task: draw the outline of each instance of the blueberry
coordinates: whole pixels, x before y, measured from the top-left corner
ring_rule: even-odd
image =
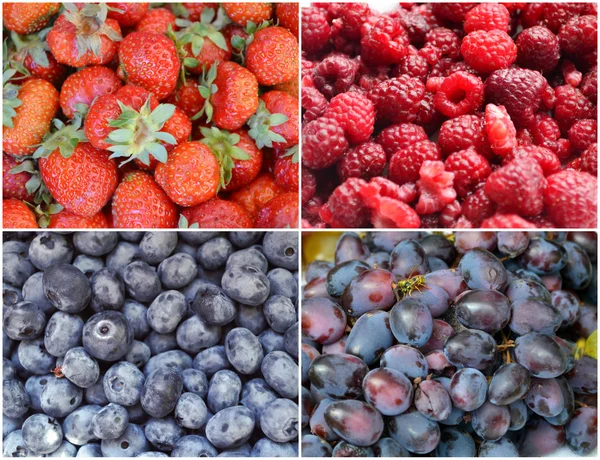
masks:
[[[3,355],[6,356],[10,355],[12,351],[13,345],[13,340],[8,336],[3,328],[2,332],[3,348]]]
[[[237,312],[236,303],[224,294],[220,287],[208,284],[200,285],[191,304],[191,308],[209,325],[220,326],[230,323],[234,319]]]
[[[281,267],[290,270],[298,270],[298,235],[294,232],[267,232],[263,241],[263,251],[270,264],[277,267]]]
[[[107,254],[115,248],[118,242],[118,236],[116,232],[96,231],[89,231],[85,232],[76,232],[73,237],[73,243],[76,249],[81,253],[93,256],[102,256]]]
[[[22,430],[17,430],[10,433],[3,441],[3,457],[24,457],[35,456],[35,454],[28,449],[24,442],[22,435]]]
[[[276,442],[287,442],[296,438],[298,434],[298,407],[296,403],[288,399],[276,399],[267,405],[260,414],[260,427],[264,434],[270,439]]]
[[[86,351],[83,347],[79,347],[69,350],[65,355],[62,367],[62,372],[66,378],[81,388],[87,388],[94,384],[98,379],[100,374],[99,365]]]
[[[28,253],[31,263],[40,270],[45,270],[49,267],[56,264],[69,264],[73,258],[73,247],[66,237],[59,233],[51,232],[44,232],[38,234],[31,242]]]
[[[44,342],[47,352],[56,357],[64,356],[68,350],[80,345],[82,340],[82,335],[84,323],[80,316],[59,311],[51,316],[46,326],[44,337]]]
[[[178,233],[178,234],[181,239],[190,244],[198,246],[215,237],[219,235],[219,232],[201,231],[202,232],[194,231],[182,231]]]
[[[138,340],[144,340],[150,331],[150,327],[147,320],[147,308],[142,304],[133,300],[126,300],[121,311],[127,319],[133,331],[134,338]]]
[[[276,332],[272,329],[265,329],[258,337],[263,349],[264,353],[269,353],[272,351],[285,351],[284,342],[284,338],[283,334]]]
[[[168,369],[158,369],[150,374],[145,381],[140,401],[143,408],[151,417],[163,417],[170,413],[175,407],[178,399],[182,392],[183,386],[182,380],[178,372]]]
[[[3,256],[3,282],[18,287],[22,287],[28,278],[32,276],[36,269],[28,258],[18,253],[7,253],[5,252]]]
[[[285,332],[284,337],[284,343],[285,351],[294,358],[297,359],[298,357],[298,352],[299,336],[298,338],[299,330],[299,324],[300,323],[296,322]]]
[[[153,330],[160,333],[168,333],[174,331],[183,318],[187,310],[187,306],[184,295],[178,291],[170,290],[159,294],[154,300],[148,309],[147,314],[148,323]]]
[[[228,407],[234,406],[239,403],[242,384],[240,379],[237,374],[229,370],[220,370],[213,375],[209,382],[209,388],[206,402],[209,409],[215,414],[220,411]]]
[[[193,361],[191,357],[186,353],[180,350],[171,350],[159,354],[152,357],[145,366],[143,371],[146,376],[150,375],[153,372],[158,369],[168,369],[176,372],[180,375],[184,370],[192,367]]]
[[[148,345],[151,351],[152,355],[160,354],[167,351],[176,349],[178,347],[175,333],[164,334],[160,334],[155,331],[151,331],[146,338],[144,342]]]
[[[80,270],[87,278],[91,278],[93,274],[102,269],[106,267],[103,259],[99,257],[90,256],[85,254],[79,254],[75,259],[72,265]]]
[[[268,328],[268,323],[263,313],[263,309],[262,305],[254,306],[250,306],[241,304],[238,309],[235,322],[238,326],[246,328],[256,335],[260,334],[263,331]]]
[[[175,408],[174,414],[177,424],[183,428],[192,429],[199,429],[205,424],[207,417],[207,408],[202,398],[198,395],[194,393],[183,393],[180,397]]]
[[[269,298],[263,305],[263,313],[270,327],[277,332],[284,333],[295,323],[297,322],[297,316],[295,308],[293,304],[289,298],[282,296],[276,295]]]
[[[91,307],[96,312],[107,310],[121,310],[125,301],[125,287],[122,279],[116,271],[108,268],[104,268],[93,275],[90,280],[92,295]]]
[[[225,347],[221,345],[217,345],[203,350],[197,354],[193,361],[193,367],[198,370],[204,372],[206,376],[210,378],[212,376],[217,372],[221,370],[230,368],[231,366],[227,358]]]
[[[122,239],[129,242],[134,243],[139,243],[143,237],[145,232],[141,231],[120,231],[119,234]]]
[[[181,374],[182,379],[185,392],[195,393],[203,399],[205,399],[207,395],[208,391],[208,381],[205,373],[196,369],[190,368],[184,370]]]
[[[196,257],[197,249],[196,247],[190,244],[189,244],[181,239],[180,238],[174,251],[174,255],[179,254],[185,254],[191,256],[194,261]],[[195,261],[194,264],[195,266]]]
[[[251,453],[251,457],[298,457],[297,446],[295,443],[287,442],[289,443],[278,443],[266,438],[264,438],[257,441],[253,447]]]
[[[170,417],[158,418],[151,418],[145,426],[145,434],[148,441],[158,449],[165,452],[170,452],[180,438],[184,436],[185,432],[175,421],[174,418],[169,416]]]
[[[83,390],[75,385],[67,379],[53,379],[48,382],[42,392],[40,398],[42,410],[47,414],[53,417],[60,418],[64,417],[71,413],[81,404],[83,396]]]
[[[99,439],[117,439],[124,433],[129,423],[129,415],[126,408],[117,404],[111,403],[106,406],[101,408],[93,417],[92,422],[92,430],[94,435]]]
[[[144,410],[139,402],[138,404],[132,406],[126,407],[129,417],[129,422],[132,423],[141,425],[146,423],[149,418],[148,414]]]
[[[36,272],[27,279],[22,289],[22,299],[34,303],[43,310],[46,315],[51,314],[56,310],[55,308],[45,295],[42,280],[43,280],[44,272]]]
[[[10,306],[15,305],[23,300],[22,290],[18,288],[5,283],[3,283],[3,289],[2,293],[3,307],[7,307]],[[32,278],[31,276],[28,280]]]
[[[42,338],[20,342],[18,349],[18,357],[20,362],[24,369],[33,374],[40,375],[49,373],[55,366],[56,362],[56,358],[48,353],[44,346],[44,342]]]
[[[255,420],[254,413],[249,409],[243,406],[228,407],[216,413],[208,422],[206,428],[206,435],[209,441],[216,447],[220,449],[226,449],[238,446],[243,444],[250,438],[255,426]]]
[[[8,417],[13,418],[23,417],[27,412],[30,406],[31,400],[23,385],[19,380],[11,379],[12,380],[3,381],[3,414]]]
[[[267,272],[267,277],[270,282],[270,296],[279,295],[287,297],[291,299],[296,299],[298,292],[297,285],[298,283],[291,272],[283,268],[276,268]]]
[[[214,346],[218,343],[221,337],[221,327],[217,326],[211,326],[206,323],[198,316],[194,315],[180,324],[177,330],[176,335],[177,343],[181,349],[192,354],[196,354],[202,349]]]
[[[16,378],[16,370],[14,366],[10,360],[6,358],[3,358],[3,381],[8,380],[10,380]]]
[[[239,373],[247,375],[255,373],[259,370],[264,355],[262,347],[257,337],[250,331],[244,328],[233,328],[227,335],[225,339],[225,348],[228,360]]]
[[[163,286],[168,289],[180,289],[186,286],[196,277],[197,271],[197,266],[193,257],[187,254],[177,253],[162,261],[158,267],[158,275]]]
[[[73,444],[81,446],[86,444],[91,441],[98,439],[93,432],[92,423],[95,416],[103,407],[96,405],[86,405],[80,407],[67,416],[63,422],[64,437]]]
[[[103,406],[109,403],[104,392],[103,383],[104,377],[105,376],[101,375],[96,383],[89,387],[84,390],[84,394],[86,403],[91,404],[95,404]]]
[[[262,252],[252,247],[235,252],[228,258],[226,265],[226,270],[234,266],[253,266],[266,274],[268,267],[268,261]]]
[[[175,248],[177,244],[177,233],[173,232],[146,232],[139,244],[140,251],[143,259],[150,265],[157,265],[169,256]]]
[[[124,359],[129,362],[140,368],[146,364],[151,357],[151,352],[149,347],[145,343],[135,340],[134,339],[131,346]]]
[[[41,411],[41,401],[40,399],[42,391],[50,380],[57,379],[53,374],[47,374],[45,375],[36,375],[29,377],[25,383],[25,390],[30,397],[30,404],[31,408],[35,411]]]
[[[90,283],[88,279],[80,270],[73,266],[68,264],[54,264],[46,269],[43,276],[43,285],[44,293],[54,307],[67,313],[77,313],[84,309],[90,302],[92,293]]]
[[[270,284],[268,279],[265,274],[255,267],[247,265],[241,266],[236,265],[228,268],[225,272],[221,281],[224,292],[232,299],[244,304],[254,306],[262,304],[268,298],[270,290]]]
[[[141,261],[135,261],[126,266],[123,272],[123,278],[128,294],[135,300],[142,302],[151,302],[161,293],[161,284],[156,270],[145,262]]]
[[[97,313],[90,318],[84,325],[82,342],[84,347],[89,354],[98,359],[106,361],[116,361],[123,357],[127,352],[133,339],[133,332],[126,317],[120,312],[109,310]]]
[[[186,435],[179,439],[171,452],[171,457],[214,457],[218,454],[217,450],[205,437],[196,435]]]
[[[222,237],[218,237],[208,241],[198,248],[197,255],[197,261],[207,270],[215,270],[225,265],[230,255],[232,254],[233,250],[231,243],[226,239]]]
[[[4,311],[3,324],[5,333],[13,340],[30,340],[39,337],[43,332],[46,325],[46,319],[44,313],[38,306],[31,302],[24,301],[15,305],[7,307]]]
[[[148,452],[144,452],[137,455],[136,457],[159,458],[167,457],[169,457],[169,455],[163,452],[151,451]]]
[[[141,260],[141,253],[138,245],[127,242],[121,241],[111,253],[106,258],[106,267],[117,271],[122,277],[126,267],[133,262]]]
[[[119,362],[111,367],[104,376],[103,381],[103,385],[104,393],[109,402],[126,406],[132,406],[138,403],[140,399],[145,380],[144,374],[133,364],[126,362]]]
[[[244,384],[241,397],[241,404],[247,407],[253,411],[257,419],[259,418],[264,408],[272,402],[277,399],[277,396],[269,386],[266,381],[260,378],[256,378],[249,381]]]
[[[104,457],[134,457],[143,452],[147,451],[149,446],[143,429],[139,426],[130,422],[124,433],[119,438],[103,440],[101,442],[101,450]]]
[[[76,457],[103,457],[102,452],[100,444],[96,443],[91,443],[80,447],[76,452]],[[63,446],[65,443],[71,446],[71,444],[67,442],[63,442]],[[71,450],[67,448],[65,451],[70,452]],[[66,456],[72,456],[70,455],[63,455]],[[62,448],[60,448],[56,451],[58,451]]]

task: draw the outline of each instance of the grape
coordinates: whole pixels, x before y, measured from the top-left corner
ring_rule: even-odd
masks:
[[[573,326],[575,334],[580,337],[585,338],[589,337],[597,328],[598,320],[597,312],[597,309],[598,308],[586,305],[582,305],[580,308],[580,312],[579,316],[577,320]]]
[[[391,288],[394,278],[391,272],[378,268],[364,271],[350,282],[350,283],[345,289],[341,297],[341,304],[349,316],[358,317],[371,310],[387,310],[391,308],[396,301],[394,293]]]
[[[432,317],[442,316],[448,310],[449,304],[449,297],[446,291],[440,287],[435,285],[431,285],[419,289],[421,290],[413,290],[407,298],[418,300],[427,306],[431,313]]]
[[[557,451],[565,443],[565,429],[561,426],[553,426],[543,419],[536,418],[526,425],[523,431],[522,440],[519,449],[520,456],[525,457],[542,457],[547,456]]]
[[[492,290],[484,290],[477,289],[461,294],[459,298],[455,300],[455,311],[457,319],[466,327],[485,331],[490,333],[494,333],[505,327],[510,318],[510,305],[508,300],[502,293]]]
[[[571,420],[566,427],[565,431],[567,444],[573,452],[579,455],[588,455],[597,448],[597,407],[581,407],[575,411]]]
[[[529,413],[526,404],[522,400],[518,400],[508,405],[510,416],[510,422],[509,431],[517,431],[522,429],[525,425],[529,417]]]
[[[442,349],[448,338],[454,334],[454,330],[449,324],[444,321],[437,319],[433,319],[433,326],[432,335],[428,342],[420,348],[420,352],[427,353],[431,351],[438,350]]]
[[[415,406],[420,413],[429,419],[437,421],[446,419],[451,413],[452,404],[448,393],[444,388],[442,384],[433,380],[424,380],[419,383],[416,389],[414,398]]]
[[[573,413],[575,404],[574,399],[574,395],[573,390],[569,384],[566,378],[560,377],[555,378],[561,390],[564,400],[564,407],[562,411],[557,415],[553,417],[546,417],[546,420],[553,425],[565,425],[570,419]]]
[[[341,235],[336,245],[335,252],[335,265],[338,265],[348,261],[357,260],[365,261],[370,254],[370,252],[368,248],[357,234],[353,232],[346,232]]]
[[[390,416],[398,415],[405,411],[410,407],[413,397],[413,390],[412,383],[402,372],[389,368],[374,369],[369,372],[364,379],[362,385],[365,399],[377,409],[381,414]]]
[[[333,297],[340,297],[345,289],[356,276],[370,268],[368,264],[362,261],[356,260],[350,260],[337,265],[328,272],[326,285],[328,294]]]
[[[317,349],[312,346],[308,344],[303,343],[301,346],[301,363],[302,379],[302,383],[308,382],[308,371],[313,360],[320,355]]]
[[[453,263],[457,255],[457,251],[452,242],[442,235],[430,234],[422,238],[419,242],[426,254],[429,258],[434,257],[442,260],[445,264],[450,265]]]
[[[332,404],[336,402],[334,400],[326,398],[319,402],[314,408],[309,422],[310,430],[313,434],[329,442],[335,441],[339,439],[338,435],[332,429],[324,418],[325,410]]]
[[[554,340],[559,344],[561,348],[564,352],[567,357],[567,366],[564,372],[569,372],[575,365],[576,360],[575,359],[576,347],[575,343],[559,337],[554,335]]]
[[[320,344],[330,344],[339,340],[344,333],[346,325],[346,314],[338,304],[326,298],[317,298],[304,299],[302,307],[301,324],[303,336]]]
[[[524,397],[530,387],[531,377],[529,371],[517,363],[508,363],[501,366],[494,374],[490,382],[488,395],[491,402],[498,405],[508,405]]]
[[[562,317],[559,311],[549,304],[533,300],[519,300],[511,304],[512,316],[509,325],[510,329],[516,334],[521,335],[527,334],[531,332],[537,332],[547,334],[552,334],[557,331],[562,321]]]
[[[303,292],[303,296],[305,299],[317,297],[324,297],[326,298],[330,296],[327,291],[326,278],[316,278],[308,282],[304,287]]]
[[[314,435],[304,435],[302,438],[302,443],[301,448],[303,457],[331,457],[332,452],[332,448],[330,444],[326,441]]]
[[[513,276],[517,277],[520,279],[529,280],[534,281],[538,283],[543,284],[542,279],[540,276],[528,270],[526,270],[522,268],[519,268],[514,270],[514,272]]]
[[[488,251],[493,251],[497,245],[497,236],[495,232],[471,231],[465,231],[456,234],[456,240],[455,244],[457,249],[460,254],[465,254],[473,249],[477,248],[484,249]]]
[[[345,353],[346,342],[349,335],[345,334],[336,342],[329,344],[323,345],[322,350],[322,354],[336,354]]]
[[[430,270],[433,272],[440,270],[444,270],[449,268],[448,264],[446,264],[443,260],[436,257],[434,257],[428,256],[427,260],[430,267]]]
[[[510,414],[507,406],[499,406],[487,401],[480,407],[471,413],[471,421],[473,429],[479,436],[485,440],[490,440],[494,441],[500,439],[508,430],[510,423]]]
[[[441,432],[440,442],[435,450],[436,457],[474,457],[476,453],[475,443],[470,435],[462,430],[457,428],[444,428]]]
[[[309,390],[303,386],[301,390],[301,427],[304,428],[308,425],[310,418],[312,412],[314,408],[314,406]]]
[[[353,445],[345,441],[341,441],[334,448],[332,453],[332,457],[373,457],[374,453],[372,449],[368,447],[362,447]]]
[[[594,264],[592,268],[592,280],[585,289],[579,292],[580,297],[584,302],[594,304],[592,305],[597,305],[597,295],[598,291],[597,280],[598,276],[597,271],[597,266]]]
[[[562,287],[562,276],[558,273],[556,274],[543,275],[539,277],[541,278],[543,284],[550,293],[556,290],[560,290]]]
[[[511,259],[516,257],[525,251],[529,243],[529,236],[527,232],[498,232],[497,241],[498,239],[497,245],[499,252],[511,258]]]
[[[390,253],[401,241],[417,239],[420,237],[420,232],[416,231],[384,231],[380,232],[368,232],[364,241],[378,249]]]
[[[458,267],[467,285],[471,289],[487,289],[504,290],[507,284],[507,272],[501,261],[491,253],[482,249],[473,249],[465,254],[459,263]]]
[[[381,438],[373,445],[373,450],[376,457],[409,457],[410,453],[396,441],[390,438]]]
[[[551,303],[551,295],[544,285],[536,281],[525,279],[519,279],[510,283],[507,287],[505,294],[511,303],[521,300],[536,300],[547,303]]]
[[[426,355],[425,359],[426,358],[428,365],[430,373],[437,375],[452,375],[455,373],[456,369],[448,360],[442,350],[434,350]]]
[[[480,445],[479,450],[478,457],[519,457],[519,452],[515,445],[508,439],[504,437],[496,441],[485,441]]]
[[[554,308],[560,313],[562,320],[561,327],[570,326],[576,321],[579,311],[579,300],[574,294],[568,291],[561,290],[557,290],[551,293],[551,302]]]
[[[532,375],[541,378],[554,378],[564,373],[567,367],[568,360],[564,351],[555,339],[551,336],[538,333],[529,333],[516,339],[514,350],[516,361],[531,372]]]
[[[439,425],[434,421],[428,419],[414,409],[412,409],[390,419],[388,423],[388,427],[390,436],[410,452],[418,454],[426,454],[433,451],[437,446],[440,440],[441,435]]]
[[[425,378],[428,374],[428,364],[424,356],[419,350],[407,345],[396,345],[387,349],[382,356],[380,362],[381,367],[391,368],[401,372],[410,379],[421,378]]]
[[[495,339],[485,332],[472,329],[467,329],[457,333],[448,339],[444,347],[444,352],[451,363],[458,366],[470,367],[481,370],[485,369],[495,361],[497,349]]]
[[[566,287],[577,290],[583,289],[591,282],[592,276],[592,265],[588,255],[582,248],[575,243],[571,242],[564,242],[563,246],[567,252],[568,258],[566,266],[562,269],[561,274]]]
[[[597,360],[588,356],[584,356],[576,362],[573,368],[567,375],[567,379],[574,392],[588,394],[597,394]]]
[[[425,281],[427,286],[435,285],[440,287],[445,290],[451,299],[456,298],[461,293],[467,290],[468,288],[460,272],[455,269],[449,269],[428,273],[425,277]]]
[[[322,391],[331,398],[358,398],[362,393],[362,380],[368,371],[368,367],[361,359],[351,355],[345,354],[329,354],[322,355],[313,360],[312,364],[309,370],[309,378],[313,386]]]
[[[347,339],[346,343],[345,352],[358,357],[365,361],[367,365],[370,365],[380,358],[381,354],[394,343],[394,338],[390,329],[389,318],[389,313],[382,311],[372,311],[361,316],[354,325]]]
[[[424,275],[429,271],[429,267],[426,253],[419,243],[413,240],[406,240],[399,243],[392,251],[390,257],[390,262],[391,272],[399,278],[410,278],[419,275]]]
[[[419,301],[411,298],[405,298],[396,304],[392,309],[390,315],[390,323],[393,334],[398,342],[419,347],[424,345],[430,338],[432,334],[433,324],[433,319],[430,311],[428,307]]]
[[[475,369],[469,368],[458,370],[451,379],[448,392],[455,407],[465,411],[472,411],[477,409],[483,405],[486,399],[488,387],[487,380],[481,372]]]
[[[569,232],[567,236],[567,240],[573,242],[577,244],[582,248],[583,248],[590,258],[590,259],[594,264],[596,262],[598,247],[598,238],[596,232],[592,231],[577,231],[573,232]]]
[[[376,252],[371,254],[366,260],[369,265],[374,268],[378,268],[386,270],[389,270],[389,254],[386,252]]]
[[[334,265],[330,262],[321,260],[315,260],[307,265],[305,272],[305,279],[308,284],[315,279],[319,279],[326,278],[327,274],[331,269]]]
[[[325,419],[334,432],[344,440],[354,445],[363,447],[372,445],[380,438],[384,428],[383,419],[380,413],[367,403],[360,401],[346,400],[348,401],[338,401],[328,406],[325,411]],[[352,419],[352,423],[347,422]]]
[[[567,252],[561,244],[542,238],[535,238],[530,241],[528,248],[520,255],[519,259],[524,268],[530,270],[539,275],[555,273],[561,270],[566,266],[568,257]]]
[[[530,409],[537,414],[546,417],[551,417],[559,415],[564,407],[564,399],[562,391],[556,379],[547,379],[531,378],[531,386],[525,397],[525,402]]]

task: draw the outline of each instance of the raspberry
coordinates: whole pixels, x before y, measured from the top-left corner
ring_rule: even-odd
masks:
[[[353,41],[361,40],[361,28],[365,20],[371,15],[371,11],[368,5],[363,3],[346,3],[339,11],[339,16],[333,20],[333,25],[334,33],[348,40]]]
[[[480,154],[487,157],[490,155],[490,150],[484,130],[482,118],[476,115],[462,115],[444,122],[439,130],[438,143],[444,158],[454,152],[472,147]]]
[[[426,33],[431,29],[431,26],[425,17],[417,12],[411,11],[401,16],[399,19],[402,25],[406,31],[410,39],[410,43],[416,46],[421,46],[424,42]]]
[[[450,118],[476,112],[481,106],[484,99],[484,85],[480,78],[468,73],[460,71],[452,74],[444,79],[435,95],[434,102],[436,109],[444,115]]]
[[[485,192],[485,188],[484,184],[479,185],[475,191],[466,196],[461,205],[462,213],[465,218],[476,226],[480,226],[482,220],[492,216],[495,212],[496,206],[494,203]]]
[[[473,3],[432,3],[431,7],[433,14],[439,19],[456,23],[464,22],[466,14],[477,4]]]
[[[420,141],[423,141],[428,139],[427,135],[422,127],[415,124],[407,123],[392,125],[382,130],[376,139],[376,142],[382,146],[388,158],[395,153],[408,147]]]
[[[564,59],[561,65],[561,73],[562,71],[564,81],[571,86],[575,87],[579,86],[582,80],[582,73],[578,71],[574,64],[571,61]]]
[[[462,42],[461,48],[461,52],[466,63],[480,73],[487,74],[500,69],[510,67],[516,60],[517,49],[512,39],[506,32],[498,30],[484,31],[473,31],[465,36]]]
[[[314,169],[322,169],[334,164],[341,158],[348,148],[348,143],[344,135],[344,130],[335,120],[326,118],[320,118],[305,125],[302,132],[303,151],[302,156],[303,166]]]
[[[371,221],[375,228],[419,228],[421,223],[418,214],[408,205],[402,201],[403,197],[402,188],[390,181],[382,177],[373,178],[370,183],[362,187],[359,193],[363,202],[371,209]]]
[[[317,184],[316,178],[313,172],[309,169],[305,167],[306,168],[301,168],[301,175],[302,187],[301,191],[302,199],[302,204],[305,205],[313,198],[316,192]]]
[[[450,172],[446,172],[443,161],[424,161],[419,171],[420,177],[417,183],[418,188],[420,192],[419,200],[415,208],[418,214],[429,214],[441,211],[447,205],[453,202],[456,198],[456,192],[453,187],[454,174]]]
[[[546,181],[541,167],[534,159],[517,159],[495,171],[488,177],[485,187],[486,194],[506,212],[513,212],[523,216],[534,216],[541,213],[544,203],[544,190],[546,186]]]
[[[560,56],[560,48],[558,38],[552,31],[545,27],[541,26],[535,26],[524,30],[518,35],[516,42],[517,48],[517,63],[522,67],[528,68],[542,72],[549,72],[553,70],[559,62]]]
[[[344,130],[347,138],[352,144],[358,144],[367,140],[373,134],[375,119],[375,109],[372,102],[365,96],[356,92],[347,92],[336,96],[332,98],[326,111],[324,116],[335,119]]]
[[[536,225],[535,225],[518,215],[514,214],[504,214],[498,213],[485,220],[481,223],[481,228],[536,228]]]
[[[452,30],[442,27],[436,27],[428,32],[425,37],[425,42],[426,46],[432,46],[440,50],[442,56],[446,56],[452,59],[457,59],[460,55],[460,39]]]
[[[557,121],[562,132],[566,133],[576,120],[586,118],[596,118],[596,108],[589,99],[584,96],[579,89],[571,87],[570,85],[564,85],[556,88],[555,91],[557,99],[554,114]]]
[[[547,178],[548,183],[544,193],[545,212],[558,228],[597,228],[597,178],[586,172],[581,172],[570,170],[564,170]]]
[[[301,106],[304,111],[303,116],[303,121],[306,123],[314,120],[322,116],[328,105],[327,99],[314,87],[307,86],[303,85],[301,95]]]
[[[512,152],[517,143],[516,136],[516,130],[512,121],[506,110],[503,106],[497,106],[493,104],[487,104],[485,112],[485,129],[488,141],[492,149],[497,155],[504,156]]]
[[[325,12],[319,8],[311,7],[309,8],[302,8],[301,28],[302,32],[301,36],[302,42],[302,50],[310,53],[316,53],[323,50],[328,44],[331,35],[331,31]]]
[[[562,51],[571,56],[583,56],[596,50],[597,46],[597,17],[590,15],[576,16],[569,19],[564,26],[562,26],[558,34],[559,43]]]
[[[529,145],[518,145],[513,152],[504,157],[503,161],[503,165],[507,164],[516,159],[532,159],[538,162],[542,169],[544,174],[546,177],[555,173],[561,170],[561,166],[560,159],[550,150],[541,146]]]
[[[598,170],[597,165],[598,157],[597,146],[597,142],[591,145],[584,151],[579,159],[581,160],[582,170],[587,172],[591,174],[596,178]]]
[[[510,19],[510,14],[507,8],[501,4],[491,3],[482,3],[471,9],[465,16],[464,31],[467,33],[477,30],[501,30],[509,33]]]
[[[455,201],[446,206],[439,215],[439,223],[443,226],[447,228],[452,228],[456,226],[458,220],[462,215],[462,211],[461,206],[459,202],[455,200]]]
[[[369,217],[367,208],[364,205],[360,195],[361,188],[367,184],[364,180],[357,178],[350,178],[335,189],[329,198],[327,204],[328,209],[322,210],[320,214],[322,219],[333,227],[339,228],[348,227],[364,227],[368,222]]]
[[[434,99],[436,94],[434,93],[426,91],[423,98],[420,102],[419,107],[419,111],[415,120],[415,123],[423,125],[426,131],[431,135],[438,130],[442,120],[442,116],[435,108]]]
[[[556,154],[558,150],[558,144],[557,142],[560,137],[560,129],[556,120],[546,114],[537,114],[531,128],[531,133],[533,136],[534,143],[537,145],[543,146],[551,150]]]
[[[419,171],[423,163],[428,160],[435,161],[441,159],[441,154],[438,146],[434,143],[428,140],[424,140],[416,143],[402,150],[400,150],[391,157],[389,165],[389,178],[396,183],[400,185],[410,182],[416,182],[419,178]]]
[[[485,87],[486,102],[504,106],[511,118],[517,126],[528,126],[531,122],[535,113],[538,111],[542,102],[542,96],[547,86],[547,80],[537,71],[527,69],[511,68],[495,71],[486,79]]]
[[[382,16],[368,32],[361,38],[361,56],[365,63],[369,65],[384,65],[397,64],[406,55],[409,42],[408,36],[402,25],[398,19],[394,19],[388,16]]]
[[[544,5],[543,12],[543,21],[546,26],[556,34],[566,22],[571,18],[582,13],[585,7],[585,4],[567,3],[559,3],[553,4],[549,3]]]
[[[357,70],[357,64],[352,60],[346,56],[341,54],[332,54],[324,59],[318,64],[314,68],[313,80],[316,87],[327,99],[331,99],[334,95],[346,92],[350,87],[354,81]]]
[[[390,68],[389,66],[380,66],[370,67],[363,63],[361,58],[357,56],[356,60],[359,64],[356,80],[359,87],[367,91],[371,90],[380,83],[388,79],[389,78]]]
[[[337,164],[338,175],[342,183],[351,177],[359,177],[364,179],[368,179],[382,174],[386,164],[386,155],[382,147],[378,144],[371,142],[366,142],[348,151]]]
[[[397,77],[401,75],[406,75],[410,77],[417,78],[423,82],[426,81],[429,70],[427,62],[424,58],[418,55],[408,55],[401,59],[400,63],[395,69],[392,74],[393,77]]]
[[[568,131],[568,137],[572,148],[578,150],[584,150],[597,141],[597,124],[596,120],[590,119],[583,119],[575,122]]]
[[[415,120],[420,108],[420,103],[425,93],[425,86],[420,80],[403,75],[399,77],[386,80],[376,86],[371,92],[370,97],[375,106],[377,119],[391,123],[398,123],[411,122]]]
[[[594,66],[588,73],[584,75],[580,88],[581,92],[592,102],[596,102],[597,96],[597,90],[598,86],[597,79],[597,66]]]
[[[482,156],[477,153],[473,148],[468,148],[451,154],[445,161],[446,170],[454,173],[454,186],[459,197],[464,197],[471,191],[481,182],[485,180],[492,172],[489,162]]]

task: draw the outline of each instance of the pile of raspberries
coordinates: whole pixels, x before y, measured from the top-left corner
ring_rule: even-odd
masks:
[[[597,5],[590,3],[472,3],[404,4],[382,15],[363,3],[321,3],[302,10],[302,103],[303,118],[302,199],[303,227],[476,228],[597,227]]]

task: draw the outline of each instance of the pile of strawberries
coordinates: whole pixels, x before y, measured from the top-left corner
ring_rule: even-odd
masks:
[[[3,224],[5,228],[169,228],[178,227],[223,228],[297,227],[299,194],[298,3],[168,3],[161,7],[147,3],[68,4],[50,3],[5,3],[2,10],[5,32],[3,82]]]
[[[302,10],[301,104],[302,108],[302,227],[476,228],[597,227],[597,7],[594,3],[547,3],[402,3],[395,10],[381,14],[362,3],[317,3]]]

